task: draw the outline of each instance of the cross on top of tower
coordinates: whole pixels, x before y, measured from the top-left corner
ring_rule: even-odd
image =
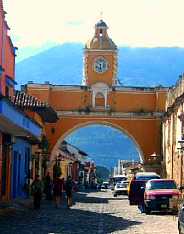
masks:
[[[100,13],[101,17],[101,21],[102,19],[103,12],[101,11]]]

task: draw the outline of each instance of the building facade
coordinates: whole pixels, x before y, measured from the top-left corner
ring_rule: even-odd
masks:
[[[183,151],[184,149],[182,144],[184,139],[184,73],[179,78],[175,85],[168,90],[166,102],[166,112],[163,117],[162,134],[162,139],[163,161],[163,169],[164,174],[163,176],[167,178],[171,178],[175,179],[180,186],[184,184],[183,161]]]

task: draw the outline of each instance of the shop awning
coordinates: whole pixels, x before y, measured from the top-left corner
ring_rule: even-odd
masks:
[[[0,96],[0,131],[8,133],[14,136],[27,137],[27,136],[35,138],[36,137],[40,137],[41,135],[41,126],[35,121],[31,119],[25,114],[14,106],[10,101],[6,100],[6,98],[2,96]]]

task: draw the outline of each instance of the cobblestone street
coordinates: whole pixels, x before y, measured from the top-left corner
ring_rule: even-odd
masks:
[[[154,213],[150,215],[141,214],[136,206],[129,206],[129,204],[127,196],[121,196],[114,198],[110,190],[106,191],[96,191],[92,192],[86,191],[75,193],[74,204],[69,210],[67,207],[65,197],[62,201],[59,208],[55,208],[53,200],[51,204],[44,200],[44,198],[40,210],[35,210],[31,207],[19,207],[14,211],[0,216],[0,233],[43,233],[82,234],[91,234],[99,233],[104,234],[108,233],[143,234],[154,234],[158,233],[163,234],[173,234],[177,233],[177,217],[173,215],[167,214]]]

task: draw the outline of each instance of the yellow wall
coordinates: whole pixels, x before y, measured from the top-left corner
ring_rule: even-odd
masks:
[[[160,119],[153,116],[149,116],[144,115],[145,112],[165,111],[165,90],[158,92],[152,90],[152,91],[132,89],[132,91],[125,92],[126,88],[122,90],[124,91],[116,90],[109,92],[108,97],[108,104],[114,112],[126,113],[129,112],[137,114],[126,117],[121,114],[122,117],[116,117],[113,115],[104,115],[98,116],[86,114],[87,115],[67,116],[67,112],[64,116],[60,116],[60,120],[52,124],[47,123],[46,128],[47,136],[50,143],[50,152],[61,137],[69,132],[71,133],[71,129],[79,127],[83,124],[87,125],[94,123],[100,123],[109,125],[113,127],[116,127],[132,136],[139,146],[143,153],[146,161],[149,162],[151,153],[152,155],[155,151],[159,153],[160,145]],[[78,87],[77,91],[73,90],[65,90],[61,89],[56,91],[53,87],[48,89],[47,92],[43,88],[43,96],[40,86],[37,93],[35,89],[34,92],[40,100],[44,101],[45,97],[49,97],[49,102],[52,107],[58,111],[75,111],[81,110],[92,105],[92,95],[89,90]],[[33,90],[28,89],[28,93],[32,94]],[[56,131],[53,135],[52,128]],[[139,112],[143,113],[141,116]]]

